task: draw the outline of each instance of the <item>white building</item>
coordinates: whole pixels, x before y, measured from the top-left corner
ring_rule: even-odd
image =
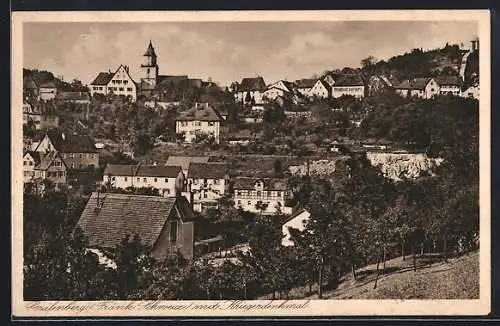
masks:
[[[55,98],[57,94],[57,88],[54,82],[46,82],[48,83],[44,83],[39,86],[39,93],[40,99],[41,99],[46,101],[55,99]]]
[[[252,77],[250,78],[243,78],[241,82],[237,87],[234,95],[236,102],[243,104],[247,104],[262,105],[264,93],[267,89],[264,79],[261,77]]]
[[[460,96],[462,83],[461,78],[457,76],[440,76],[435,78],[436,83],[439,87],[439,94],[442,95],[451,95]]]
[[[226,163],[212,162],[210,163],[190,163],[187,178],[187,191],[191,193],[191,198],[194,211],[202,212],[203,209],[211,207],[216,208],[218,199],[225,195],[228,187],[229,181],[228,165]]]
[[[282,235],[283,233],[282,244],[284,246],[293,246],[294,244],[291,235],[290,229],[294,229],[299,231],[303,231],[305,229],[306,225],[310,218],[310,213],[304,209],[300,209],[285,219],[282,224]]]
[[[268,86],[266,91],[264,93],[264,99],[268,100],[269,101],[273,101],[277,99],[279,97],[289,97],[289,98],[293,97],[293,96],[295,92],[295,85],[291,82],[283,80],[280,80]]]
[[[461,94],[462,97],[467,97],[472,98],[479,99],[479,98],[480,91],[479,86],[472,86],[468,88],[464,91]]]
[[[408,79],[403,81],[398,85],[394,86],[395,91],[400,95],[404,97],[416,97],[429,99],[436,95],[438,95],[440,91],[440,87],[433,78],[427,77],[423,78],[418,78]]]
[[[310,93],[312,89],[315,85],[317,81],[316,79],[300,79],[302,80],[298,80],[294,83],[297,85],[297,90],[302,96],[306,97],[310,97]]]
[[[90,85],[91,95],[92,97],[95,94],[107,94],[112,93],[116,95],[123,95],[131,98],[132,101],[136,101],[137,97],[137,86],[132,78],[129,73],[129,67],[124,65],[120,65],[117,70],[113,74],[111,71],[107,72],[100,72],[98,75]]]
[[[184,135],[184,142],[189,143],[195,142],[197,135],[202,135],[213,136],[215,144],[220,142],[220,125],[223,119],[217,110],[210,106],[206,103],[202,104],[197,103],[192,108],[181,113],[180,117],[176,118],[176,133]]]
[[[141,165],[129,165],[107,164],[103,176],[103,184],[107,185],[113,188],[125,189],[130,188],[151,188],[158,189],[160,194],[165,197],[173,197],[181,193],[184,188],[185,178],[180,166],[163,166]]]
[[[365,83],[360,75],[344,75],[337,79],[332,87],[332,98],[338,98],[342,96],[352,96],[356,98],[361,98],[365,96]]]
[[[291,214],[291,208],[288,204],[292,197],[292,193],[284,179],[260,178],[240,177],[234,179],[233,191],[234,203],[235,207],[255,213],[269,214],[273,214],[280,211],[284,214]]]
[[[329,85],[325,82],[321,81],[323,80],[318,79],[310,90],[309,93],[309,97],[325,98],[329,98],[330,97],[331,89]]]

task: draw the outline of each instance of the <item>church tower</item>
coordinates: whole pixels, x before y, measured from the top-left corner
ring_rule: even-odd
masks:
[[[156,87],[157,77],[158,79],[159,68],[157,64],[157,57],[153,46],[151,40],[147,49],[144,55],[143,54],[144,60],[141,66],[141,74],[142,76],[141,81],[148,84],[152,88]]]

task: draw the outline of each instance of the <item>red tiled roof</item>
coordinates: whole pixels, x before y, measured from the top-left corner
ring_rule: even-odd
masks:
[[[177,197],[169,198],[153,196],[132,195],[128,194],[93,193],[86,205],[77,224],[87,238],[89,246],[100,248],[116,248],[127,234],[131,236],[138,235],[143,245],[153,247],[158,239],[167,221],[172,217],[181,219],[183,222],[194,220],[194,214],[187,201],[184,197]]]

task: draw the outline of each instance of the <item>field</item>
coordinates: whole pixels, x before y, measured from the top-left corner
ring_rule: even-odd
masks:
[[[387,261],[385,270],[381,270],[381,274],[376,289],[373,289],[376,273],[376,265],[369,265],[357,270],[357,280],[353,279],[351,274],[345,277],[337,289],[324,292],[324,299],[461,299],[479,299],[479,252],[451,259],[446,263],[441,261],[433,262],[440,258],[432,255],[417,258],[418,271],[413,271],[412,260],[409,256],[404,262],[401,257]],[[311,296],[307,287],[295,288],[288,294],[288,298],[300,299],[298,298],[317,299],[317,288],[313,287]],[[261,299],[270,298],[270,295],[261,297]]]

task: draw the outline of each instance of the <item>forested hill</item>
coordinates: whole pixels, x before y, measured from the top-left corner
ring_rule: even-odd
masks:
[[[30,76],[34,79],[38,86],[45,83],[53,82],[56,86],[59,91],[88,91],[87,87],[84,87],[81,81],[75,79],[69,83],[69,82],[64,81],[59,78],[55,77],[52,72],[41,70],[33,69],[29,69],[23,68],[23,78]]]
[[[383,74],[387,76],[391,76],[397,80],[405,79],[410,77],[429,76],[436,76],[440,74],[459,74],[462,59],[467,52],[467,50],[460,49],[460,46],[456,44],[446,44],[444,47],[426,51],[416,48],[392,57],[387,60],[380,60],[372,56],[367,57],[361,61],[361,69],[355,69],[348,67],[341,69],[333,70],[332,72],[341,73],[339,72],[347,73],[360,72],[367,77],[376,74]],[[466,69],[466,80],[474,73],[479,74],[479,62],[477,52],[472,52],[467,61],[467,66],[471,68]]]

